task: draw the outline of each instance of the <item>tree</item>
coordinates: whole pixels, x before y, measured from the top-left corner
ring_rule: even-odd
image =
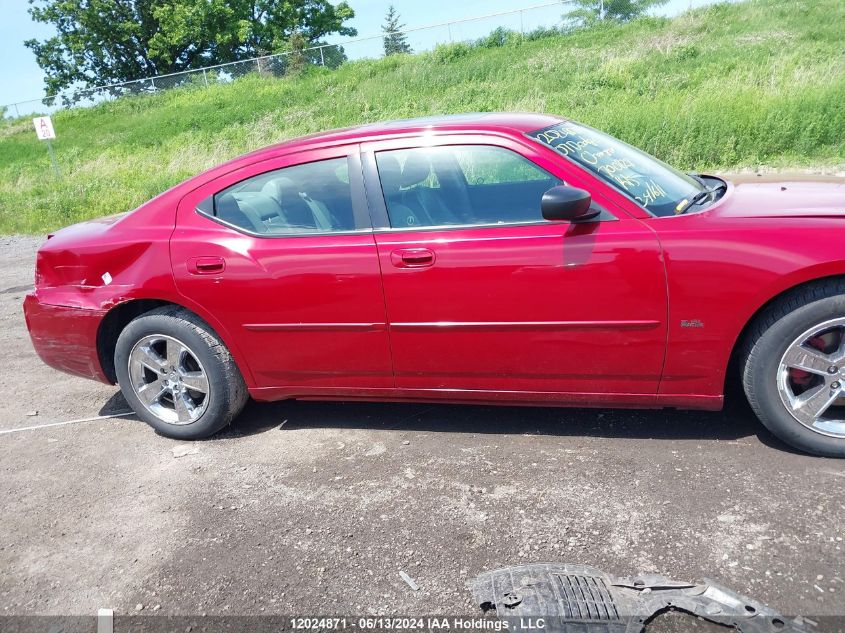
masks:
[[[329,34],[356,36],[356,29],[344,25],[355,13],[345,1],[334,5],[328,0],[29,0],[32,20],[52,25],[57,35],[40,41],[33,39],[24,42],[34,53],[38,63],[45,73],[45,88],[49,95],[70,88],[76,89],[112,84],[282,52],[290,49],[290,40],[301,38],[307,47]]]
[[[299,31],[295,31],[287,41],[287,72],[294,74],[300,74],[304,69],[308,62],[305,53],[307,42],[304,37]]]
[[[385,56],[411,53],[412,49],[408,43],[405,35],[401,32],[405,25],[399,23],[400,17],[396,11],[394,6],[391,4],[388,9],[382,30],[385,34],[383,39],[384,51]]]
[[[669,0],[574,0],[578,8],[565,15],[584,24],[594,23],[601,20],[607,20],[619,22],[625,22],[643,16],[648,9],[665,4]]]

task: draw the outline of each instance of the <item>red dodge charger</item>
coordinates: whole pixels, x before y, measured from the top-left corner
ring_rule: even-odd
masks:
[[[30,334],[41,359],[57,369],[119,386],[138,416],[167,436],[189,439],[210,436],[232,421],[248,399],[359,399],[587,406],[720,409],[727,385],[741,384],[760,420],[781,439],[805,451],[845,457],[845,186],[801,182],[736,184],[708,174],[685,174],[602,132],[566,119],[538,114],[475,114],[377,124],[308,136],[248,154],[185,181],[130,213],[71,226],[53,234],[38,252],[35,289],[23,303]]]

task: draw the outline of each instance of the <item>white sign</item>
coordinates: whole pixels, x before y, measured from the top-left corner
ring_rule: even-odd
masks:
[[[33,123],[39,140],[46,140],[55,139],[56,137],[50,116],[39,117],[33,118]]]

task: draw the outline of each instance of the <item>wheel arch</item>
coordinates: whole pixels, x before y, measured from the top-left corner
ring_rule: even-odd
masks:
[[[802,280],[782,289],[771,296],[754,311],[750,318],[748,318],[735,339],[732,346],[725,374],[723,390],[726,397],[738,395],[735,389],[730,389],[731,385],[739,385],[742,381],[733,381],[742,370],[741,364],[750,342],[750,337],[757,323],[774,305],[788,300],[794,294],[815,286],[823,285],[832,281],[845,281],[845,272]]]
[[[201,319],[221,340],[229,351],[248,386],[253,381],[248,366],[226,333],[220,327],[216,327],[214,319],[181,303],[170,300],[155,298],[133,298],[121,302],[111,308],[103,317],[98,328],[96,340],[98,358],[104,374],[111,384],[117,383],[114,361],[114,356],[118,337],[125,327],[136,318],[155,309],[168,306],[174,306],[187,311]]]

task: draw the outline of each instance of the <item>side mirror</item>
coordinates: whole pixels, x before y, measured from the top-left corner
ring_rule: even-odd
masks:
[[[600,211],[591,208],[591,196],[587,191],[578,188],[560,185],[549,189],[543,196],[541,202],[541,209],[543,217],[550,221],[568,221],[573,222],[582,221],[594,218],[599,215]]]

